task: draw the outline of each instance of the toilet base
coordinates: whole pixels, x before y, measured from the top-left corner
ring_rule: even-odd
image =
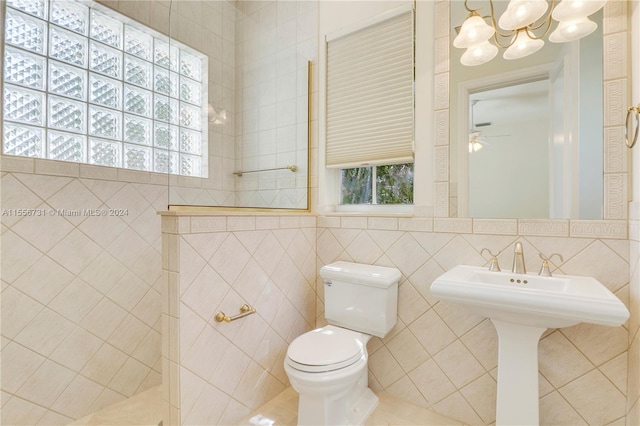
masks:
[[[378,397],[372,392],[370,388],[366,388],[363,394],[357,402],[352,411],[353,415],[353,425],[363,425],[366,419],[370,416],[377,406],[379,402]]]
[[[302,383],[289,373],[292,385],[299,393],[298,419],[298,426],[320,425],[327,426],[343,426],[362,425],[371,414],[378,404],[378,398],[368,386],[367,358],[363,358],[358,364],[355,371],[350,374],[344,374],[345,370],[339,373],[341,377],[337,378],[330,384],[325,381],[320,387],[308,386],[312,383]],[[285,365],[285,371],[289,366]],[[353,373],[357,374],[354,379]]]
[[[321,398],[300,395],[298,411],[298,426],[322,425],[324,426],[333,425],[350,426],[363,425],[365,421],[372,413],[377,406],[379,401],[377,396],[368,387],[360,390],[359,395],[352,395],[341,398],[329,400],[326,398]]]

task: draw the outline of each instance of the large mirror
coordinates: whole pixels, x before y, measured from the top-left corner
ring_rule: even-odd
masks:
[[[453,47],[456,30],[469,14],[461,0],[450,3],[450,72],[449,76],[450,162],[449,178],[450,200],[449,215],[453,217],[563,219],[604,219],[604,192],[603,51],[602,10],[589,18],[598,24],[597,30],[583,39],[568,43],[550,43],[545,36],[545,45],[541,50],[525,58],[508,60],[502,58],[504,48],[488,63],[477,66],[463,66],[460,59],[465,50]],[[490,15],[489,0],[468,1],[468,6],[483,15]],[[493,1],[496,18],[506,9],[508,1]]]

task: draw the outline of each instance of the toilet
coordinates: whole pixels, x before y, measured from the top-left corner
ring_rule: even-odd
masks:
[[[396,325],[398,285],[401,276],[400,270],[393,268],[339,261],[322,267],[320,273],[324,283],[325,315],[329,325],[308,332],[293,340],[287,350],[284,367],[292,386],[299,394],[298,425],[362,425],[378,404],[378,399],[368,386],[368,356],[366,345],[372,336],[383,337]]]

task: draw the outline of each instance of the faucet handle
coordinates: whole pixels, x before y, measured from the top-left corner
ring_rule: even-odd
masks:
[[[545,276],[552,276],[549,265],[549,261],[553,256],[557,256],[559,257],[561,262],[564,262],[563,257],[562,255],[558,253],[554,253],[547,257],[543,254],[539,252],[539,256],[542,260],[543,261],[539,272],[538,275]]]
[[[500,255],[501,251],[500,250],[497,254],[493,254],[490,249],[486,248],[483,248],[480,253],[482,255],[486,250],[492,257],[490,261],[489,270],[489,271],[500,272],[501,270],[498,261],[497,256]]]

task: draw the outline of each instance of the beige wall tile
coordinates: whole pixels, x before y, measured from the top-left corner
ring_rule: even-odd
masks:
[[[431,357],[418,341],[411,331],[407,327],[388,342],[386,346],[393,356],[398,362],[405,372],[409,372],[423,363]]]
[[[558,391],[554,391],[540,399],[540,423],[547,425],[588,425],[585,421],[571,405],[562,397]]]
[[[628,345],[628,331],[622,327],[610,328],[595,326],[588,324],[579,324],[561,330],[562,334],[570,340],[594,365],[598,366],[627,351]]]
[[[482,419],[485,424],[495,423],[496,413],[497,382],[488,372],[459,391]]]
[[[593,370],[587,374],[559,389],[559,391],[562,395],[581,415],[589,424],[605,424],[613,421],[619,418],[620,414],[624,412],[626,403],[626,397],[598,370]]]
[[[482,420],[459,392],[456,392],[434,405],[434,409],[438,412],[446,415],[450,417],[464,422],[468,424],[481,424]]]
[[[50,406],[61,394],[73,380],[75,375],[73,371],[47,359],[17,391],[15,395],[45,407]]]
[[[593,365],[582,353],[580,353],[560,331],[556,331],[541,340],[539,344],[539,370],[551,384],[558,388],[572,381],[594,368]]]
[[[455,391],[455,387],[433,359],[430,359],[408,374],[409,377],[416,387],[424,397],[430,406],[440,402]]]

